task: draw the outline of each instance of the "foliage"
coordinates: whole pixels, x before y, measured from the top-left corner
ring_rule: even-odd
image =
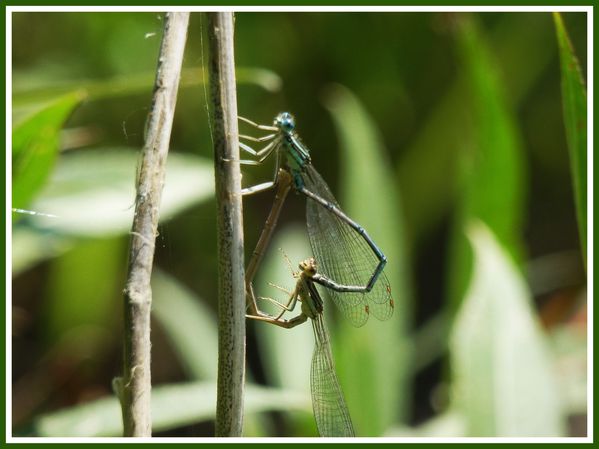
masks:
[[[500,435],[505,436],[561,436],[563,432],[562,410],[551,362],[547,340],[531,309],[530,295],[515,267],[490,230],[480,222],[472,222],[467,231],[474,254],[474,270],[471,282],[455,322],[449,349],[452,357],[454,406],[465,415],[468,425],[467,434],[474,436]]]
[[[283,109],[293,112],[314,164],[349,215],[364,226],[386,253],[395,306],[393,319],[353,329],[327,301],[325,307],[338,374],[359,436],[549,436],[582,434],[572,423],[586,417],[586,307],[584,267],[576,262],[586,258],[586,94],[580,73],[586,62],[586,15],[573,13],[552,16],[545,13],[240,13],[235,16],[239,114],[265,124]],[[121,300],[135,190],[135,169],[144,129],[163,17],[152,13],[14,13],[13,20],[13,67],[12,202],[12,213],[13,339],[13,434],[43,436],[104,436],[120,434],[120,412],[110,381],[121,372]],[[154,428],[156,435],[210,436],[214,410],[217,353],[215,315],[217,277],[211,141],[203,73],[205,20],[199,13],[192,16],[167,169],[153,279],[153,340]],[[313,338],[309,324],[288,331],[252,321],[249,325],[245,436],[317,436],[309,401],[309,377]],[[311,255],[306,236],[304,199],[291,194],[255,285],[258,294],[283,299],[269,282],[289,289],[295,283],[278,247],[295,263]],[[273,197],[266,193],[244,199],[246,255],[254,247]],[[269,180],[273,165],[243,166],[245,186]]]
[[[587,111],[587,96],[580,66],[561,17],[558,13],[553,13],[560,55],[564,119],[569,150],[570,161],[579,229],[579,235],[582,249],[582,253],[586,264],[587,220]]]

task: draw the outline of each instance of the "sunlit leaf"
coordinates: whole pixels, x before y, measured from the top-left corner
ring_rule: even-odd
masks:
[[[217,330],[217,323],[215,313],[211,310],[194,294],[175,279],[157,268],[154,268],[152,278],[152,313],[171,342],[173,350],[177,353],[182,364],[193,379],[216,379],[218,349]]]
[[[471,436],[500,436],[504,437],[559,436],[563,434],[562,406],[555,378],[547,338],[543,333],[531,307],[531,298],[524,281],[513,263],[511,258],[488,228],[480,222],[476,222],[468,227],[468,236],[474,251],[474,272],[466,296],[456,317],[450,340],[453,406],[467,417],[467,434]]]
[[[152,432],[158,432],[215,419],[216,407],[216,384],[211,382],[199,382],[158,386],[152,389]],[[116,397],[108,397],[41,416],[35,421],[34,430],[38,436],[53,437],[95,437],[122,436],[122,418],[121,409]],[[293,410],[308,411],[310,406],[304,395],[288,390],[261,387],[256,385],[246,385],[244,404],[246,413],[251,413],[281,410]]]
[[[429,420],[415,427],[395,427],[390,429],[385,433],[384,437],[425,437],[432,438],[436,437],[441,438],[456,438],[465,436],[466,424],[464,416],[455,410],[450,410],[435,416]]]
[[[339,354],[339,366],[344,368],[341,372],[341,382],[347,383],[346,399],[356,425],[356,431],[360,436],[381,435],[390,424],[405,416],[408,399],[400,394],[406,387],[410,375],[409,352],[410,345],[406,336],[411,314],[411,294],[401,201],[391,166],[385,156],[386,152],[380,134],[372,120],[359,101],[350,91],[340,85],[330,88],[326,97],[326,105],[333,118],[340,141],[340,161],[342,184],[340,204],[347,214],[363,226],[387,257],[388,261],[385,272],[390,281],[395,303],[395,315],[387,322],[378,322],[372,317],[365,328],[355,329],[347,322],[341,321],[337,329],[335,353]]]
[[[12,270],[12,277],[16,276],[43,260],[49,259],[65,252],[72,248],[75,242],[72,238],[60,235],[43,233],[36,229],[18,225],[12,231],[12,239],[11,250],[12,262],[11,266]]]
[[[16,89],[13,100],[15,105],[21,108],[26,108],[28,104],[34,104],[45,99],[71,91],[75,88],[87,94],[91,100],[98,100],[108,98],[114,98],[144,93],[151,94],[156,72],[149,71],[140,73],[132,73],[111,78],[95,80],[91,79],[57,81],[49,82],[44,86],[33,89]],[[268,91],[275,92],[280,89],[282,82],[280,77],[275,73],[267,69],[252,67],[237,67],[236,72],[236,81],[241,84],[252,84],[257,85]],[[208,78],[207,73],[203,73],[201,67],[183,68],[181,73],[180,88],[202,85]]]
[[[73,110],[84,98],[84,94],[80,91],[71,92],[21,112],[17,117],[13,117],[12,144],[12,207],[21,209],[26,207],[45,183],[54,165],[58,152],[58,135],[64,123]],[[20,218],[17,214],[12,218]]]
[[[102,236],[126,233],[130,230],[134,211],[135,193],[135,179],[139,153],[126,148],[112,148],[80,151],[65,155],[60,160],[50,181],[33,204],[32,209],[36,211],[51,214],[57,217],[32,216],[31,221],[36,227],[61,233],[82,236]],[[214,187],[212,163],[207,160],[181,153],[171,153],[167,158],[166,179],[162,196],[161,219],[168,219],[184,209],[212,196]]]
[[[579,230],[579,235],[583,257],[586,264],[587,218],[587,102],[585,86],[579,63],[569,38],[560,14],[555,12],[553,15],[555,24],[560,55],[563,105],[563,112],[570,158],[570,162]]]
[[[455,220],[449,267],[449,295],[450,307],[455,310],[462,298],[471,273],[472,257],[462,229],[469,220],[476,218],[485,222],[516,261],[520,261],[526,174],[524,158],[515,113],[510,109],[505,88],[499,75],[499,69],[473,16],[464,16],[459,23],[457,36],[462,62],[470,83],[471,93],[468,99],[472,105],[472,118],[476,130],[472,143],[465,143],[459,154],[461,175],[458,208]]]

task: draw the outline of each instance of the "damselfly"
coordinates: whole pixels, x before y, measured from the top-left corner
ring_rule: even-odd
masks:
[[[288,329],[303,323],[310,317],[312,323],[315,340],[315,345],[312,359],[310,381],[313,410],[319,434],[324,437],[353,437],[355,434],[350,416],[335,370],[329,338],[323,317],[323,302],[314,282],[314,277],[318,276],[316,263],[312,257],[299,263],[300,272],[292,274],[298,280],[292,293],[276,286],[290,295],[287,304],[283,304],[271,298],[259,297],[273,303],[282,309],[281,313],[276,317],[256,316],[247,315],[248,317],[270,323]],[[301,314],[289,320],[281,319],[285,311],[293,311],[298,300],[301,302]]]
[[[291,114],[284,112],[278,115],[274,121],[274,126],[259,125],[249,120],[239,117],[245,122],[261,130],[272,133],[262,137],[240,135],[240,138],[257,142],[269,142],[265,147],[258,151],[241,142],[240,148],[259,159],[241,162],[252,164],[261,164],[274,152],[276,156],[275,175],[274,180],[241,190],[246,195],[262,191],[278,186],[277,197],[266,225],[247,270],[248,292],[253,301],[254,312],[264,315],[257,310],[251,284],[258,265],[267,246],[283,202],[291,186],[307,197],[307,222],[308,234],[313,253],[320,265],[320,278],[314,281],[327,287],[333,300],[351,322],[356,326],[364,325],[370,313],[380,320],[388,319],[392,314],[394,305],[388,280],[383,271],[387,260],[384,254],[373,241],[363,227],[343,213],[325,181],[312,165],[309,150],[301,141],[295,129],[295,120]]]

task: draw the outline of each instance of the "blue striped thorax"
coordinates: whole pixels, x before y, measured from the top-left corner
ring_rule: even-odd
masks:
[[[295,174],[302,171],[307,164],[311,164],[310,152],[300,140],[295,129],[295,119],[292,114],[286,112],[282,112],[275,117],[274,125],[278,128],[280,133],[282,136],[282,143],[285,150],[286,162],[287,167]]]

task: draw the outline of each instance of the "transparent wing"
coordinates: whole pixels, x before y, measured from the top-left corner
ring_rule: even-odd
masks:
[[[315,346],[311,368],[311,386],[313,410],[319,433],[323,437],[353,437],[355,434],[347,406],[339,383],[336,374],[330,346],[328,334],[326,330],[322,315],[318,315],[312,321],[315,339]]]
[[[320,204],[307,198],[307,225],[309,238],[314,256],[318,264],[318,272],[340,284],[366,286],[379,262],[377,257],[362,236],[346,222]],[[366,323],[370,314],[381,320],[389,319],[393,312],[393,303],[389,282],[383,271],[369,293],[338,292],[327,288],[327,292],[342,312],[352,324],[358,327]],[[330,203],[339,206],[326,183],[311,165],[307,165],[303,177],[306,188]]]

